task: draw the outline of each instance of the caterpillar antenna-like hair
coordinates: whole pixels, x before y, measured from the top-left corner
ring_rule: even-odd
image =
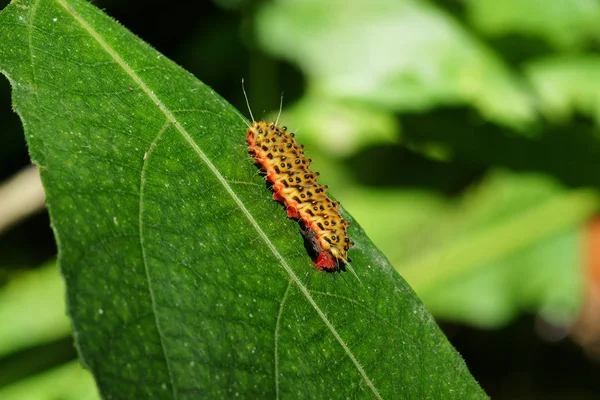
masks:
[[[350,264],[351,263],[346,263],[346,266],[348,269],[354,276],[358,281],[361,285],[362,283],[362,282]]]
[[[256,121],[255,120],[252,113],[247,95],[246,91],[245,90],[244,84],[244,80],[243,77],[241,82],[242,84],[242,88],[243,92],[246,102],[248,110],[252,119],[252,121]]]
[[[283,92],[282,92],[280,100],[280,105],[279,112],[277,118],[275,122],[275,125],[278,125],[278,123],[282,110],[283,96]]]

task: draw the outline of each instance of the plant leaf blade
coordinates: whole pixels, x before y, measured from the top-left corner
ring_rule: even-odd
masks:
[[[60,253],[60,263],[67,285],[69,310],[82,360],[94,374],[103,397],[175,398],[232,397],[237,393],[249,397],[388,398],[400,393],[405,397],[485,398],[484,394],[415,295],[352,219],[350,234],[357,244],[351,253],[356,276],[327,274],[314,270],[302,245],[296,222],[288,220],[278,204],[274,203],[243,148],[244,128],[231,107],[200,82],[83,0],[15,1],[0,14],[0,69],[12,82],[14,106],[23,121],[32,159],[40,166]]]

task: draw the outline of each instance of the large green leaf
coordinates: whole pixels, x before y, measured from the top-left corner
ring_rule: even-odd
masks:
[[[83,0],[23,0],[14,2],[0,14],[0,70],[8,77],[13,88],[14,107],[23,121],[32,159],[40,167],[59,250],[61,268],[67,284],[68,306],[82,360],[94,375],[105,398],[227,398],[239,395],[251,398],[482,398],[486,397],[422,304],[350,216],[350,234],[357,244],[350,252],[355,273],[331,274],[317,271],[311,264],[295,222],[287,219],[281,206],[272,200],[244,147],[245,126],[232,107],[210,89]]]

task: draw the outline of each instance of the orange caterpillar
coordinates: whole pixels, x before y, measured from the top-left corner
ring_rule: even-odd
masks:
[[[333,272],[341,270],[348,261],[347,252],[353,244],[347,234],[348,223],[343,219],[338,210],[339,203],[330,199],[326,193],[327,186],[317,183],[318,172],[312,172],[309,168],[311,160],[305,157],[303,147],[295,142],[294,133],[288,133],[285,126],[279,127],[276,122],[268,123],[261,121],[252,123],[247,131],[247,141],[249,149],[257,164],[260,164],[274,191],[273,198],[286,206],[288,217],[300,220],[304,226],[302,233],[311,243],[318,255],[313,263],[317,269]]]

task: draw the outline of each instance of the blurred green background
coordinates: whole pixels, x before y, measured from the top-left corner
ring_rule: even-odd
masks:
[[[596,190],[600,185],[600,4],[598,0],[447,0],[433,1],[383,0],[281,0],[277,1],[219,0],[201,2],[96,0],[94,4],[199,78],[248,116],[241,88],[243,76],[254,116],[268,118],[277,114],[281,93],[284,97],[281,121],[297,134],[332,193],[356,219],[425,302],[486,392],[494,399],[600,399],[600,251],[600,226],[595,218],[600,202]],[[47,214],[38,207],[22,208],[36,184],[34,174],[14,176],[29,164],[21,123],[10,107],[10,88],[6,79],[0,78],[0,237],[0,399],[97,399],[93,381],[77,362],[64,307],[62,283],[55,264],[56,250]]]

